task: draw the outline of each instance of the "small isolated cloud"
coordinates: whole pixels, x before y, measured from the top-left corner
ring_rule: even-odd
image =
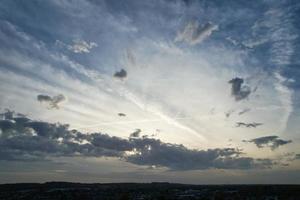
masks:
[[[122,69],[119,71],[115,72],[114,77],[116,78],[123,79],[127,77],[127,71],[123,69]]]
[[[93,42],[87,42],[83,40],[75,40],[71,46],[69,44],[68,49],[74,52],[75,53],[89,53],[90,51],[93,47],[97,47],[97,44]]]
[[[178,33],[175,39],[175,42],[185,42],[189,44],[190,45],[195,45],[200,43],[207,38],[215,31],[218,29],[218,26],[211,23],[212,22],[207,22],[207,23],[201,26],[200,26],[198,22],[194,21],[195,22],[189,22],[182,31]]]
[[[275,150],[276,149],[280,146],[288,144],[292,142],[291,140],[287,140],[279,139],[279,137],[277,136],[264,136],[266,137],[261,137],[249,140],[243,140],[243,142],[248,142],[253,143],[259,148],[263,148],[267,147],[271,149],[271,150]]]
[[[55,108],[58,109],[60,108],[60,104],[66,101],[66,97],[64,95],[60,94],[56,96],[50,97],[52,96],[47,95],[43,95],[41,94],[37,96],[37,99],[39,102],[48,104],[49,107],[47,107],[51,109]]]
[[[234,96],[235,100],[238,101],[246,98],[250,95],[251,91],[249,87],[244,85],[243,87],[244,79],[236,77],[237,78],[234,78],[227,83],[230,83],[232,85],[231,92],[232,96]]]
[[[252,128],[256,128],[258,126],[264,125],[261,123],[254,123],[256,122],[251,123],[237,122],[236,125],[236,127],[243,127]]]
[[[251,111],[251,109],[250,108],[246,108],[244,109],[239,112],[238,111],[238,115],[242,115],[246,113]]]
[[[226,112],[225,113],[226,118],[229,118],[231,115],[232,114],[236,111],[233,110],[230,110]]]
[[[89,53],[91,49],[98,46],[95,42],[87,42],[83,40],[74,40],[72,45],[69,45],[62,42],[58,40],[57,39],[56,44],[59,46],[66,48],[71,51],[75,53]]]
[[[123,117],[125,117],[127,115],[123,113],[118,113],[118,116]]]
[[[130,137],[140,137],[141,129],[137,129],[132,133],[131,132]]]
[[[136,66],[136,58],[132,50],[131,49],[127,49],[126,52],[126,57],[129,65],[132,66]]]
[[[243,153],[239,149],[229,148],[221,148],[202,150],[190,149],[180,144],[165,143],[160,140],[146,137],[130,137],[128,140],[98,132],[87,134],[74,130],[69,130],[69,125],[57,123],[51,123],[33,120],[12,115],[3,114],[4,118],[0,122],[0,160],[31,161],[45,160],[57,157],[73,157],[77,156],[90,157],[112,157],[119,158],[127,162],[139,165],[148,166],[165,167],[171,170],[181,170],[218,169],[240,169],[263,168],[271,168],[275,163],[270,159],[257,159],[249,157],[242,157]],[[140,131],[138,128],[134,136],[138,136]]]

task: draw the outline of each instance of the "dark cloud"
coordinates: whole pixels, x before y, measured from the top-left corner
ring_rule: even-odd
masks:
[[[119,158],[125,161],[139,165],[165,167],[171,170],[190,170],[216,168],[221,169],[237,169],[266,168],[271,167],[274,163],[268,159],[256,159],[249,157],[242,157],[241,150],[232,148],[214,149],[203,150],[189,149],[182,145],[166,143],[156,139],[145,137],[131,137],[128,139],[110,136],[106,134],[98,133],[84,134],[76,130],[70,130],[68,125],[57,123],[50,123],[32,120],[28,118],[23,118],[4,113],[4,117],[0,122],[0,160],[16,160],[27,161],[44,160],[62,156],[67,157],[81,156],[84,157],[114,157]],[[140,130],[137,129],[135,136],[139,135]]]
[[[218,26],[209,22],[200,26],[198,22],[194,21],[189,23],[188,23],[182,31],[178,33],[175,39],[176,42],[185,42],[189,44],[190,45],[195,45],[200,43],[207,38],[215,31],[218,29]]]
[[[128,140],[113,136],[110,136],[106,134],[93,133],[95,134],[92,134],[89,140],[94,146],[119,152],[130,151],[132,151],[134,147],[134,145],[129,141]]]
[[[232,85],[231,92],[232,96],[234,96],[236,101],[238,101],[246,98],[250,95],[251,91],[249,87],[244,85],[243,87],[244,79],[236,77],[228,82],[229,83]]]
[[[134,140],[135,147],[139,153],[134,155],[129,156],[126,160],[132,163],[140,165],[150,165],[166,167],[173,170],[188,170],[207,169],[211,168],[226,169],[242,169],[259,168],[272,167],[272,161],[266,165],[260,161],[249,157],[240,157],[241,152],[239,150],[232,148],[217,149],[199,150],[192,150],[187,148],[182,145],[178,145],[174,144],[164,143],[158,140],[147,138],[142,140]]]
[[[51,97],[47,95],[38,95],[37,98],[38,101],[43,102],[51,102],[52,101],[52,97]]]
[[[228,118],[232,115],[231,114],[235,112],[234,110],[230,110],[225,113],[226,118]]]
[[[126,70],[122,69],[119,71],[115,72],[114,77],[122,79],[127,77],[127,73]]]
[[[127,115],[123,113],[118,113],[118,116],[123,117],[125,117]]]
[[[58,109],[60,108],[59,105],[60,104],[65,101],[66,101],[66,97],[64,95],[60,94],[56,96],[54,96],[52,97],[48,95],[43,95],[41,94],[37,96],[37,100],[42,103],[47,103],[51,109],[54,108]]]
[[[139,137],[141,132],[141,129],[136,129],[132,134],[131,132],[130,137]]]
[[[238,127],[240,127],[244,126],[242,127],[252,128],[256,128],[258,126],[264,125],[261,123],[254,123],[256,122],[251,123],[237,122],[236,125]]]
[[[274,150],[280,146],[288,144],[292,142],[291,140],[283,140],[278,138],[280,137],[276,136],[264,136],[266,137],[261,137],[249,140],[244,140],[244,142],[249,142],[253,143],[259,148],[269,147],[272,150]]]
[[[15,124],[14,121],[10,120],[1,120],[0,122],[0,126],[3,131],[5,131],[13,128]]]
[[[251,111],[251,109],[250,108],[246,108],[244,109],[239,112],[238,111],[238,115],[242,115],[246,113]]]
[[[6,119],[12,119],[14,114],[15,114],[15,112],[8,109],[5,109],[5,112],[0,114],[0,117]]]

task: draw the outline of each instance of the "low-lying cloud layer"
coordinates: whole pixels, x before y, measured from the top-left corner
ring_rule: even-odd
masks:
[[[47,95],[43,95],[41,94],[37,96],[37,99],[39,102],[48,104],[49,107],[48,108],[52,109],[54,108],[58,109],[60,108],[60,104],[65,101],[66,101],[66,97],[64,95],[60,94],[56,96],[50,97],[52,96]]]
[[[32,120],[26,117],[16,116],[11,112],[2,113],[2,120],[0,120],[0,160],[16,160],[29,161],[47,159],[63,156],[68,157],[80,156],[91,157],[115,157],[120,158],[125,161],[139,165],[165,167],[171,170],[191,170],[215,168],[220,169],[239,169],[262,168],[268,168],[275,164],[269,159],[256,159],[249,157],[242,157],[242,150],[231,148],[222,148],[203,150],[189,149],[182,145],[176,144],[165,143],[157,139],[149,138],[148,137],[123,139],[118,137],[113,137],[106,134],[98,133],[84,134],[76,130],[70,130],[68,125],[56,123],[56,124]]]
[[[271,150],[275,150],[276,149],[280,146],[288,144],[292,142],[291,140],[287,140],[279,139],[279,137],[277,136],[264,136],[266,137],[261,137],[249,140],[244,140],[244,142],[250,142],[255,144],[258,148],[262,148],[267,147],[271,149]]]
[[[234,97],[236,101],[242,100],[246,98],[250,95],[251,91],[249,87],[244,85],[243,87],[244,79],[236,77],[236,78],[231,79],[228,83],[230,83],[232,85],[231,92],[232,96]]]
[[[218,26],[213,24],[210,22],[207,23],[201,26],[200,26],[198,22],[194,21],[187,24],[183,30],[184,31],[179,32],[176,37],[175,40],[177,42],[185,42],[189,44],[190,45],[195,45],[200,43],[211,35],[214,31],[218,29]]]

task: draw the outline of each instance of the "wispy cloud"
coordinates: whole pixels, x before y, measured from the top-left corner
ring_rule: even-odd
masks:
[[[293,107],[292,98],[293,92],[286,84],[287,79],[277,72],[276,71],[274,75],[277,80],[274,84],[277,91],[279,95],[279,98],[283,107],[284,111],[285,111],[281,118],[281,124],[280,131],[283,132],[285,131],[289,118],[290,115],[293,111]]]
[[[238,113],[239,115],[243,115],[244,114],[251,111],[251,109],[250,108],[247,108],[243,109],[239,112]]]
[[[66,48],[71,51],[75,53],[90,53],[90,50],[93,48],[98,46],[97,43],[93,42],[89,42],[82,40],[74,40],[72,44],[70,45],[64,43],[58,40],[57,39],[56,44],[59,46]]]
[[[211,35],[214,31],[218,30],[218,26],[211,23],[212,22],[207,22],[207,23],[200,26],[198,22],[196,21],[192,21],[194,22],[189,22],[184,28],[182,31],[178,32],[178,33],[175,39],[175,42],[185,42],[189,44],[190,45],[195,45],[200,43]]]

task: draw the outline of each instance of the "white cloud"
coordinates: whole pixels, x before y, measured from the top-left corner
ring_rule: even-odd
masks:
[[[69,45],[66,44],[58,40],[57,39],[56,44],[59,46],[66,48],[71,51],[75,53],[89,53],[91,49],[98,46],[97,43],[93,42],[89,42],[82,40],[75,40],[74,39],[73,44]]]
[[[218,30],[218,26],[213,24],[210,22],[207,23],[201,26],[200,26],[198,22],[194,21],[195,22],[189,22],[182,31],[178,32],[178,33],[175,39],[175,42],[185,42],[191,45],[195,45],[200,43],[211,35],[214,31]]]
[[[282,104],[284,110],[284,114],[281,117],[281,124],[280,131],[281,133],[285,131],[289,118],[290,115],[293,111],[293,106],[292,99],[293,91],[286,86],[285,84],[288,79],[287,79],[280,74],[279,72],[275,72],[274,75],[277,80],[274,84],[276,90],[277,90],[281,104]]]

